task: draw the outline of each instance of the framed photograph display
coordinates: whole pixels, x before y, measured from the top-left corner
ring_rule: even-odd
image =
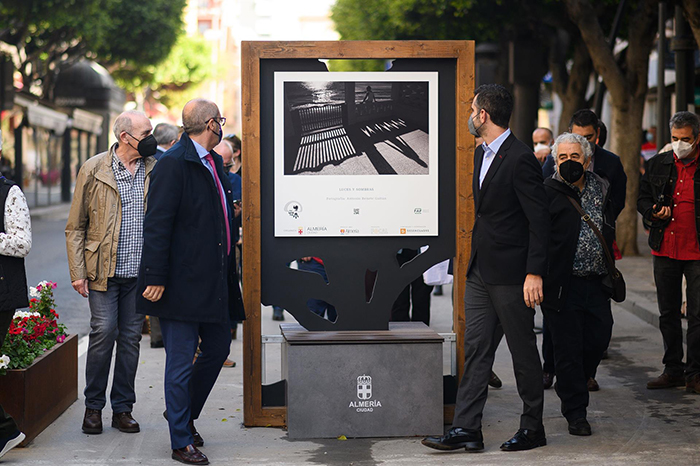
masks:
[[[275,145],[274,149],[275,179],[275,236],[431,236],[438,235],[438,72],[319,72],[276,72],[275,77]]]
[[[473,221],[472,183],[474,140],[466,126],[474,89],[474,41],[342,41],[334,42],[242,42],[243,282],[242,287],[247,319],[244,324],[244,425],[249,426],[286,426],[284,379],[274,384],[263,384],[261,306],[276,306],[287,310],[308,332],[382,332],[387,330],[392,303],[405,287],[433,265],[454,257],[454,300],[453,325],[456,341],[453,365],[461,373],[463,362],[464,311],[462,303]],[[322,60],[386,59],[386,72],[330,72]],[[320,301],[333,305],[338,314],[323,318],[311,311],[311,303]],[[446,398],[445,417],[453,412]]]

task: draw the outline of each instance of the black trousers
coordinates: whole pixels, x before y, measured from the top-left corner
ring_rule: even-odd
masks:
[[[572,276],[566,301],[560,311],[549,309],[544,310],[553,341],[556,382],[555,389],[561,401],[561,412],[568,421],[585,418],[589,399],[587,384],[588,379],[593,376],[610,341],[613,323],[609,298],[602,288],[602,278],[589,279]]]
[[[466,326],[464,341],[465,353],[464,373],[458,388],[453,426],[469,429],[481,429],[483,412],[488,394],[488,385],[497,347],[497,343],[504,333],[511,354],[518,392],[523,403],[519,426],[524,429],[539,430],[543,428],[542,417],[544,400],[542,370],[534,329],[534,310],[525,305],[523,297],[523,285],[491,285],[483,282],[476,265],[474,265],[467,278],[464,298]]]
[[[663,363],[665,367],[664,372],[674,376],[680,376],[685,375],[689,379],[700,373],[700,261],[682,261],[660,256],[653,256],[653,262],[658,304],[660,313],[659,326],[664,341],[664,352]],[[686,365],[683,360],[684,351],[681,319],[682,291],[682,279],[685,274],[687,282],[687,308],[688,328],[686,336],[687,342],[687,350]]]
[[[554,349],[552,340],[551,333],[546,317],[543,312],[543,320],[542,331],[543,335],[542,346],[543,372],[552,374],[555,372],[554,359]]]
[[[430,321],[430,302],[433,286],[426,285],[421,275],[402,290],[392,307],[391,316],[391,321],[419,321],[429,325]],[[412,311],[409,317],[409,311],[411,307],[412,302]]]
[[[18,430],[18,427],[12,417],[4,411],[1,405],[0,407],[0,439],[7,438]],[[14,314],[14,310],[10,311],[0,311],[0,347],[2,347]]]

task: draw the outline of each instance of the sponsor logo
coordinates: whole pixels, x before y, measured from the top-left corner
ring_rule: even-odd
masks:
[[[404,228],[401,228],[400,230],[400,234],[406,234],[407,232],[408,231]]]
[[[371,227],[371,234],[375,235],[384,234],[388,234],[388,229],[386,228]]]
[[[307,227],[304,229],[304,233],[308,235],[316,235],[320,233],[324,233],[327,232],[327,227],[323,226],[310,226],[312,227]]]
[[[301,204],[295,201],[290,201],[285,205],[284,209],[292,218],[297,219],[299,218],[301,213],[303,210]]]
[[[381,408],[382,405],[381,401],[371,399],[373,395],[372,388],[372,380],[371,376],[365,375],[357,376],[357,398],[361,401],[350,401],[348,408],[354,408],[358,412],[373,412],[375,408]]]
[[[299,227],[298,230],[297,229],[299,235],[303,235],[304,230],[303,227]]]
[[[355,228],[341,228],[340,230],[340,234],[343,235],[359,234],[360,232],[360,230]]]
[[[422,214],[422,209],[420,208],[414,208],[414,214],[418,215]]]

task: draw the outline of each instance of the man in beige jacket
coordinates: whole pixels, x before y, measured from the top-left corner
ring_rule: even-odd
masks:
[[[141,112],[129,111],[121,114],[115,121],[113,129],[117,142],[108,151],[90,158],[81,168],[76,181],[75,191],[65,232],[70,273],[73,288],[89,301],[91,316],[91,329],[87,356],[85,398],[86,410],[81,430],[89,435],[102,433],[102,410],[106,403],[106,391],[113,350],[116,342],[116,356],[111,394],[112,426],[123,432],[132,433],[141,431],[131,414],[135,398],[134,384],[138,362],[143,316],[135,313],[136,279],[139,270],[143,240],[143,223],[146,197],[157,144],[148,118]]]

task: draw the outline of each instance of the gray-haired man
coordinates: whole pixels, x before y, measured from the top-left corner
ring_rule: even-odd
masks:
[[[85,433],[98,434],[102,432],[101,410],[106,403],[106,391],[113,351],[116,343],[116,358],[112,388],[110,396],[113,414],[112,426],[126,433],[139,432],[140,427],[131,415],[135,397],[134,383],[138,362],[143,316],[135,313],[135,293],[143,240],[143,226],[145,202],[150,174],[155,162],[151,156],[155,153],[156,143],[149,120],[143,113],[131,111],[120,114],[114,122],[114,134],[118,141],[108,151],[92,157],[82,166],[78,175],[73,199],[65,232],[70,273],[73,288],[89,301],[91,316],[91,329],[87,356],[85,397],[86,409],[82,428]]]

